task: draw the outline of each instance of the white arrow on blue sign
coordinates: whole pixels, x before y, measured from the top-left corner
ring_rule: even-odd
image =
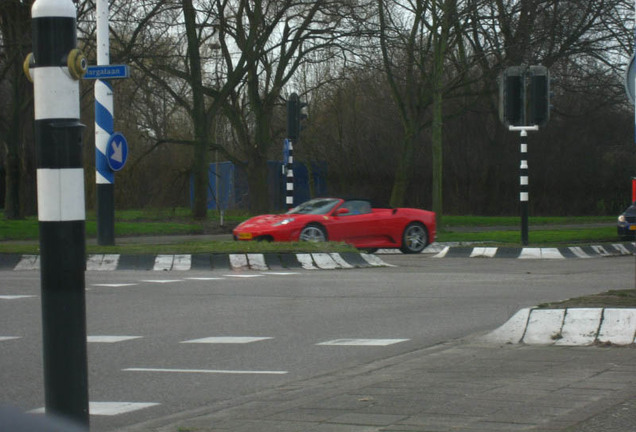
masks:
[[[129,77],[129,69],[128,65],[98,65],[96,66],[88,66],[87,71],[83,78],[86,79],[120,79]]]
[[[117,171],[121,170],[127,161],[128,149],[128,145],[125,137],[120,132],[115,132],[110,137],[107,144],[106,153],[108,164],[113,171]]]

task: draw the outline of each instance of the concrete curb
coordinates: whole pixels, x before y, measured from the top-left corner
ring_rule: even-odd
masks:
[[[593,258],[619,256],[632,255],[636,253],[636,243],[632,242],[628,243],[620,243],[600,245],[579,246],[552,248],[527,247],[521,248],[499,247],[464,247],[461,245],[433,243],[424,252],[429,254],[433,254],[433,258],[502,258],[525,259],[559,259],[582,258]]]
[[[482,342],[501,344],[552,345],[559,346],[586,346],[597,344],[630,345],[636,343],[636,309],[596,308],[538,309],[534,308],[526,308],[519,311],[500,327],[487,335],[480,338]]]
[[[146,255],[112,254],[92,254],[87,257],[86,266],[87,271],[143,270],[148,271],[176,271],[205,270],[242,271],[246,270],[263,271],[282,269],[328,270],[357,268],[390,267],[394,266],[385,262],[380,258],[372,254],[345,253],[247,254],[213,254],[206,254]],[[40,269],[40,255],[0,254],[0,270],[31,271]]]

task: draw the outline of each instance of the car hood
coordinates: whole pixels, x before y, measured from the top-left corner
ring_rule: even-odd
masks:
[[[259,227],[267,226],[271,226],[277,223],[286,219],[293,218],[297,218],[298,215],[280,214],[282,215],[262,215],[256,216],[245,221],[238,225],[235,229],[245,229]]]
[[[636,206],[630,205],[632,206],[627,207],[627,211],[626,209],[623,213],[623,215],[628,216],[636,216]]]

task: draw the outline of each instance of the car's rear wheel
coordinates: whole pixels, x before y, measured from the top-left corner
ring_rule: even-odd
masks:
[[[418,222],[412,222],[404,230],[402,238],[402,245],[399,250],[406,254],[411,254],[420,253],[428,244],[428,233],[426,227],[422,224]]]
[[[299,237],[300,241],[319,242],[323,242],[327,241],[327,234],[325,229],[321,225],[315,224],[309,224],[303,228],[301,232]]]

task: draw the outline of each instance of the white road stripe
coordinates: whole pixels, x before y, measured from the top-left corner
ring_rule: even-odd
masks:
[[[266,265],[264,255],[262,254],[247,254],[247,258],[249,265],[249,266],[252,270],[263,271],[268,270],[268,266]]]
[[[312,257],[317,266],[321,269],[328,270],[332,270],[340,267],[332,258],[328,253],[312,253]]]
[[[156,271],[168,271],[172,269],[174,259],[174,255],[157,255],[155,259],[153,270]]]
[[[339,253],[330,253],[331,257],[340,267],[345,268],[353,268],[355,267],[350,264],[344,259],[342,257]]]
[[[209,369],[211,370],[203,369],[178,369],[156,368],[126,368],[121,371],[140,372],[150,372],[173,373],[190,373],[213,374],[235,374],[264,375],[280,375],[287,374],[287,371],[265,371],[243,370],[217,370]]]
[[[208,337],[197,339],[184,341],[180,343],[203,344],[244,344],[273,339],[272,337]]]
[[[159,403],[120,402],[89,402],[89,411],[90,415],[107,416],[112,416],[124,414],[155,406],[160,405]],[[35,410],[29,411],[29,413],[36,414],[45,414],[45,408],[40,408]]]
[[[249,265],[247,257],[245,254],[231,254],[229,255],[230,263],[231,267],[236,270],[248,269]]]
[[[188,277],[187,280],[204,281],[225,280],[224,279],[226,278],[220,277]]]
[[[591,256],[584,252],[582,248],[580,247],[569,247],[569,249],[573,254],[579,258],[591,258]]]
[[[12,336],[0,336],[0,342],[12,340],[20,339],[20,337]]]
[[[497,247],[475,247],[472,252],[470,256],[471,258],[478,257],[483,257],[490,258],[494,257],[498,249]]]
[[[87,336],[87,343],[114,343],[143,338],[140,336],[119,336],[97,335]]]
[[[33,295],[0,295],[0,300],[12,300],[30,298],[34,298],[38,296]]]
[[[182,280],[142,280],[141,282],[152,283],[156,283],[163,284],[180,282],[184,281]]]
[[[139,285],[136,283],[122,283],[116,284],[118,283],[115,283],[111,284],[92,284],[93,287],[121,287],[132,286]]]
[[[591,246],[592,249],[598,254],[602,256],[609,256],[611,255],[603,246],[597,245],[599,246]]]
[[[544,259],[563,259],[565,258],[558,249],[559,248],[541,248],[541,258]]]
[[[14,268],[14,270],[39,270],[40,266],[39,259],[40,259],[39,255],[23,255],[18,263]]]
[[[449,246],[445,246],[440,252],[433,256],[433,258],[444,258],[450,249],[450,247]]]
[[[386,346],[407,341],[410,339],[337,339],[316,344],[316,345],[331,346]]]
[[[116,269],[118,264],[120,254],[95,254],[93,255],[89,255],[87,259],[86,268],[87,271],[112,271]]]
[[[313,260],[311,256],[311,254],[302,254],[298,253],[300,254],[296,254],[297,259],[304,269],[309,270],[315,270],[318,268],[314,266]]]
[[[371,254],[367,254],[361,253],[361,257],[366,261],[373,266],[378,266],[395,267],[395,265],[388,264],[381,259],[375,255]]]
[[[191,255],[181,254],[174,256],[172,270],[181,271],[186,271],[190,270],[191,266]]]

